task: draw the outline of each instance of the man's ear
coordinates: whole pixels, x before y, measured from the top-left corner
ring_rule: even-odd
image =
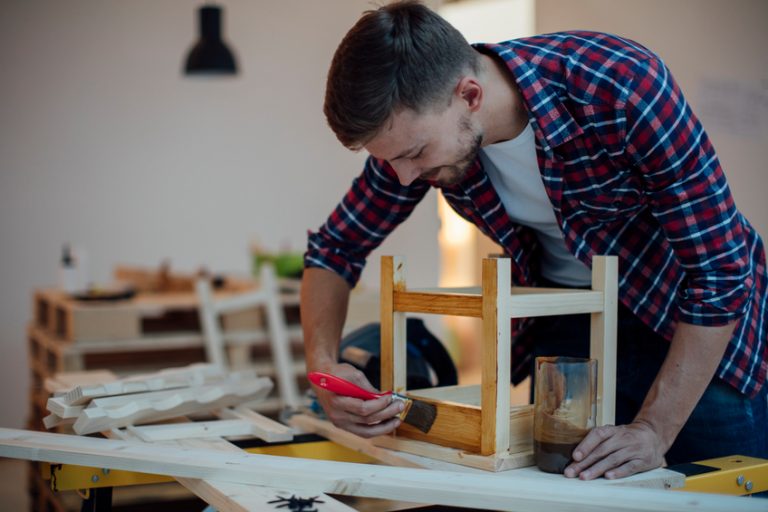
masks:
[[[466,103],[468,109],[472,112],[478,111],[481,105],[483,97],[483,88],[474,76],[465,76],[461,78],[456,87],[455,93],[458,99]]]

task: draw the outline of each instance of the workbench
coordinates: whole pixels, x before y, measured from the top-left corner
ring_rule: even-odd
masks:
[[[355,510],[323,494],[395,499],[411,502],[499,510],[531,511],[556,510],[567,506],[568,510],[703,511],[768,511],[768,501],[715,494],[693,494],[662,489],[677,486],[683,491],[707,489],[714,492],[746,493],[746,481],[751,482],[751,492],[768,490],[768,461],[743,458],[737,464],[733,458],[701,462],[699,466],[720,467],[705,473],[690,476],[668,469],[660,469],[619,480],[576,481],[557,475],[544,474],[531,467],[497,473],[491,473],[459,466],[457,470],[372,466],[370,457],[326,440],[300,437],[290,443],[272,446],[254,446],[238,453],[211,449],[160,445],[6,429],[0,429],[0,456],[61,463],[46,467],[53,487],[59,491],[76,488],[89,490],[90,510],[109,510],[110,487],[167,480],[169,475],[184,481],[190,489],[189,481],[213,483],[219,488],[219,503],[210,498],[210,489],[198,487],[196,492],[220,510],[273,510],[272,500],[291,497],[320,497],[325,503],[314,510]]]

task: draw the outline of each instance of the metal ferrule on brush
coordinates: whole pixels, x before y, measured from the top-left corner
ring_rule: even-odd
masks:
[[[413,404],[413,400],[397,393],[392,392],[391,397],[392,395],[392,401],[399,401],[404,404],[404,408],[397,416],[401,421],[405,420]]]

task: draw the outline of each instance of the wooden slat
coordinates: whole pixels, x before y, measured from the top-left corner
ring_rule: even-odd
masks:
[[[119,395],[125,395],[143,392],[166,390],[181,388],[227,378],[225,374],[212,365],[198,363],[181,368],[170,368],[149,374],[137,375],[104,383],[79,385],[70,390],[61,399],[63,403],[70,405],[79,405],[84,404],[96,398]]]
[[[724,510],[737,510],[744,512],[765,511],[765,505],[759,500],[728,496],[606,485],[563,478],[556,485],[549,479],[539,479],[534,476],[495,477],[447,471],[392,467],[247,454],[221,452],[208,449],[181,449],[176,446],[145,445],[132,442],[6,429],[0,429],[0,456],[51,462],[92,466],[182,477],[199,478],[273,487],[279,489],[289,482],[291,489],[314,494],[327,493],[382,498],[393,498],[420,503],[523,512],[536,512],[567,509],[572,512],[588,511],[593,512],[720,512]]]
[[[443,293],[428,293],[407,291],[394,293],[394,311],[404,312],[449,315],[454,316],[475,317],[480,318],[482,314],[482,300],[481,296]]]
[[[394,381],[394,294],[393,286],[394,276],[394,257],[390,256],[381,257],[380,294],[380,356],[381,360],[380,379],[380,389],[389,390],[393,389]]]
[[[510,398],[509,393],[511,355],[509,290],[511,286],[511,269],[509,261],[505,259],[484,259],[482,271],[483,299],[481,402],[482,403],[481,432],[481,455],[488,455],[508,450],[510,438],[509,433]]]
[[[618,281],[618,259],[614,257],[594,256],[593,261],[592,284],[593,289],[600,290],[604,297],[603,312],[591,314],[590,339],[590,357],[598,360],[597,407],[597,425],[615,424],[617,333]]]
[[[481,470],[485,472],[499,472],[512,470],[534,465],[533,450],[511,453],[507,452],[485,456],[453,448],[441,446],[432,443],[389,436],[379,436],[372,439],[375,445],[384,448],[395,450],[403,456],[419,456],[411,460],[417,463],[433,469],[463,472]]]
[[[125,427],[144,442],[152,442],[198,438],[213,438],[251,435],[252,431],[250,422],[241,419],[219,420],[210,421],[140,426],[130,426]]]
[[[404,438],[428,442],[438,445],[480,455],[481,451],[481,412],[480,407],[436,399],[420,398],[423,402],[432,403],[437,407],[437,417],[429,433],[425,434],[412,426],[404,424],[396,430],[397,438]],[[533,419],[533,405],[524,405],[512,407],[507,405],[508,417],[502,429],[506,430],[508,438],[503,449],[496,450],[495,454],[509,452],[516,453],[532,451]],[[494,418],[501,425],[504,420]]]
[[[509,299],[510,318],[549,316],[568,314],[590,313],[602,311],[603,307],[603,292],[587,290],[589,291],[549,291],[545,293],[513,293]]]
[[[435,400],[443,400],[468,405],[481,406],[481,387],[478,383],[477,385],[461,385],[409,390],[408,396],[428,398]]]
[[[293,433],[290,427],[262,415],[248,408],[240,407],[223,409],[219,414],[222,418],[234,418],[241,419],[248,422],[251,427],[251,434],[269,443],[291,441],[293,438]]]
[[[401,257],[383,256],[381,263],[381,355],[381,378],[380,389],[385,390],[393,390],[397,392],[403,392],[406,388],[406,319],[404,313],[394,311],[394,300],[395,292],[405,291],[405,259]]]
[[[220,512],[246,512],[271,509],[270,502],[281,496],[286,498],[296,494],[295,490],[288,491],[288,487],[274,488],[208,479],[177,477],[178,482]],[[168,440],[165,444],[174,444],[186,449],[193,449],[200,448],[233,453],[242,453],[241,449],[230,443],[219,438],[213,438],[204,439],[200,438],[174,440]],[[349,511],[353,510],[330,497],[322,496],[324,505],[323,510],[330,510]],[[115,429],[110,432],[110,437],[126,440],[134,439],[138,429],[133,427],[127,431],[122,431]]]
[[[272,359],[275,365],[279,396],[284,401],[284,406],[293,409],[297,409],[302,405],[302,401],[293,368],[293,358],[290,351],[290,338],[288,334],[286,321],[282,305],[278,297],[279,289],[275,272],[271,265],[263,265],[260,274],[261,286],[267,293],[266,309]]]
[[[431,442],[440,445],[476,453],[480,452],[480,420],[481,412],[479,407],[438,400],[420,399],[421,401],[435,405],[437,409],[437,413],[434,423],[427,434],[406,423],[402,423],[396,431],[397,435],[407,438]]]
[[[511,297],[509,298],[510,318],[515,318],[600,312],[603,307],[603,295],[601,291],[511,287]],[[459,293],[450,289],[433,289],[429,290],[412,290],[394,293],[394,311],[482,318],[482,298],[481,294]]]
[[[317,434],[329,440],[378,460],[386,464],[402,467],[423,467],[402,457],[396,452],[375,446],[372,440],[363,438],[334,426],[330,422],[304,414],[296,414],[287,421],[292,427],[299,428],[302,432]]]
[[[82,435],[143,422],[156,421],[199,412],[204,412],[264,398],[271,390],[273,386],[271,379],[262,378],[248,381],[233,381],[214,385],[178,390],[154,392],[95,399],[79,416],[73,427],[76,432]]]
[[[281,504],[274,501],[280,498],[289,499],[297,494],[297,490],[289,488],[290,482],[280,487],[268,487],[210,480],[184,478],[180,478],[178,482],[212,506],[218,512],[245,512],[278,510],[290,510],[273,508]],[[355,512],[355,509],[327,495],[314,495],[319,503],[314,506],[313,510],[321,510],[325,512]],[[300,496],[306,499],[311,496]]]

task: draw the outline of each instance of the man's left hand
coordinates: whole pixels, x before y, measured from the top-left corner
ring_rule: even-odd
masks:
[[[589,480],[603,476],[608,479],[622,478],[640,472],[660,467],[664,461],[663,442],[651,426],[643,422],[635,422],[628,425],[615,426],[610,425],[593,428],[575,449],[572,456],[573,462],[565,470],[565,476],[571,478],[578,477],[583,480]]]

